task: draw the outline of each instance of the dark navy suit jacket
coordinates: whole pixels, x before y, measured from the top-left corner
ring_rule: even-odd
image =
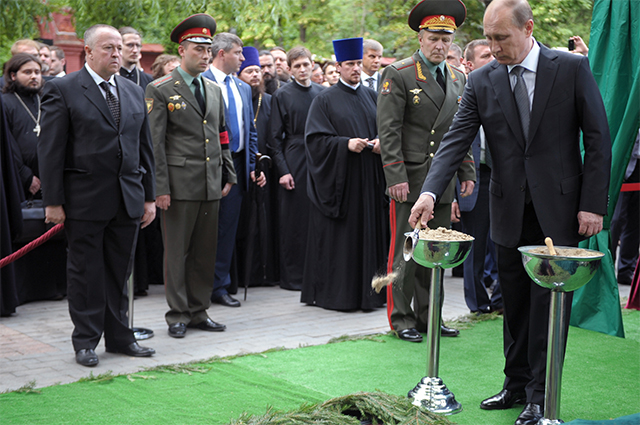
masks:
[[[588,59],[580,55],[551,50],[541,45],[529,131],[525,141],[509,80],[507,66],[500,64],[495,60],[470,74],[459,108],[449,131],[444,137],[422,189],[441,196],[476,136],[479,126],[483,126],[492,159],[492,168],[490,185],[491,235],[495,243],[508,247],[516,247],[522,231],[526,186],[528,186],[537,217],[544,234],[550,236],[558,245],[574,245],[583,238],[578,232],[579,225],[577,215],[581,211],[605,215],[607,210],[611,155],[611,143],[606,114],[600,93],[590,69]],[[584,159],[581,150],[580,135],[583,131]]]
[[[255,161],[257,150],[257,132],[253,122],[254,118],[251,89],[249,85],[236,77],[233,77],[242,98],[243,106],[244,148],[242,152],[245,166],[244,186],[242,190],[248,191],[250,179],[248,174],[255,169]],[[216,79],[209,68],[201,75],[217,83]],[[228,116],[228,106],[225,109],[225,116]],[[228,125],[226,130],[230,131]],[[236,170],[237,174],[240,171]]]

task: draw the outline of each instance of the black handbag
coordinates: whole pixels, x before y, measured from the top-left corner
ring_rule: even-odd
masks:
[[[46,224],[45,221],[45,208],[44,208],[42,199],[29,199],[21,203],[21,207],[23,220],[23,228],[22,232],[13,242],[17,244],[26,244],[36,239],[56,225],[52,223]],[[56,235],[56,240],[64,237],[60,235]]]

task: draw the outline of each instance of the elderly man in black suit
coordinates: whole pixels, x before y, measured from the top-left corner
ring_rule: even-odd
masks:
[[[139,228],[147,225],[155,218],[154,160],[143,90],[117,74],[121,64],[122,38],[115,28],[105,25],[94,25],[84,33],[86,64],[81,70],[51,81],[44,90],[42,102],[42,126],[48,130],[39,139],[38,148],[43,195],[47,222],[64,223],[68,244],[67,280],[70,315],[74,325],[72,337],[77,362],[85,367],[98,365],[98,358],[94,350],[104,332],[106,351],[142,357],[152,356],[156,351],[138,345],[123,313],[122,305],[128,301],[123,289],[126,281],[130,260]]]
[[[491,236],[497,247],[498,268],[504,303],[504,328],[505,378],[503,391],[483,401],[480,407],[487,410],[510,408],[515,402],[527,402],[515,425],[534,424],[542,417],[544,396],[550,292],[532,282],[525,271],[517,247],[525,245],[541,245],[546,235],[560,245],[576,246],[580,240],[596,234],[602,230],[603,216],[606,212],[611,156],[610,134],[601,95],[593,77],[586,57],[547,49],[532,38],[534,23],[531,9],[526,0],[494,0],[487,9],[484,18],[484,31],[496,60],[470,74],[456,118],[443,140],[410,218],[412,226],[420,219],[425,225],[432,212],[434,203],[444,190],[474,139],[480,125],[484,128],[493,163],[490,185]],[[565,310],[569,316],[572,297],[568,294]],[[583,134],[584,159],[581,154],[580,130]]]

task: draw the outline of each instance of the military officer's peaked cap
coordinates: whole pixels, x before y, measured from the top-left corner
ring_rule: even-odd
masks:
[[[417,32],[423,29],[434,32],[440,32],[455,33],[456,29],[462,25],[466,17],[466,8],[464,4],[461,0],[423,0],[414,7],[410,13],[408,21],[410,28]]]
[[[213,17],[207,14],[196,14],[187,18],[175,27],[170,36],[171,41],[177,43],[181,43],[186,40],[194,43],[203,44],[211,44],[213,36],[216,30],[216,23]]]

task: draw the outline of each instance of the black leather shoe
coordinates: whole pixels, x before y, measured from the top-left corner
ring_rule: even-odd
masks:
[[[228,294],[224,294],[224,295],[217,297],[212,298],[212,302],[218,304],[223,305],[229,307],[240,307],[241,305],[240,301],[232,297]]]
[[[197,324],[189,324],[188,327],[195,328],[207,331],[214,332],[220,332],[225,330],[226,326],[224,324],[216,323],[208,317],[206,320]]]
[[[515,425],[533,425],[537,424],[539,420],[543,417],[543,410],[541,405],[533,403],[527,403],[525,407],[515,422]]]
[[[182,338],[185,336],[186,332],[186,324],[178,322],[173,324],[169,325],[168,332],[169,336],[173,337],[174,338]]]
[[[397,332],[398,336],[401,340],[412,342],[418,342],[416,343],[422,342],[423,339],[421,334],[414,328],[408,328],[410,329],[405,329]]]
[[[480,407],[485,410],[502,410],[510,408],[516,403],[521,404],[525,402],[526,398],[524,392],[513,392],[509,390],[504,389],[497,394],[482,401]]]
[[[444,337],[455,337],[459,335],[459,330],[451,328],[446,327],[445,325],[441,325],[441,336]]]
[[[136,341],[126,346],[115,348],[106,348],[106,352],[113,353],[123,354],[134,357],[149,357],[155,354],[155,350],[151,348],[145,347],[140,346]]]
[[[96,366],[99,362],[98,356],[93,349],[81,349],[76,352],[76,362],[81,365],[88,367],[92,367]]]

